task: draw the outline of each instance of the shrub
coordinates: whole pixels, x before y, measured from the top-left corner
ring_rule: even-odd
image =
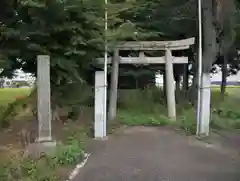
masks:
[[[190,110],[185,110],[182,114],[182,115],[179,120],[178,119],[176,123],[187,135],[191,135],[196,134],[196,111],[193,109],[188,109]]]
[[[67,144],[62,145],[58,145],[56,149],[52,152],[48,154],[43,155],[38,159],[34,159],[30,157],[22,157],[22,155],[17,155],[10,160],[7,164],[0,166],[0,176],[1,180],[8,181],[46,181],[56,181],[61,180],[59,172],[59,168],[67,166],[75,165],[79,161],[83,160],[84,156],[83,149],[80,142],[73,140]]]

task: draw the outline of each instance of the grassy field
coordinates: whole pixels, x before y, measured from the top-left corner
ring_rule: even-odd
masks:
[[[12,103],[19,99],[22,99],[26,97],[30,94],[31,90],[30,88],[3,88],[5,89],[0,89],[0,118],[1,116],[10,103]]]
[[[0,106],[5,106],[19,98],[23,97],[28,96],[31,91],[31,89],[29,88],[3,88],[5,89],[0,89]]]

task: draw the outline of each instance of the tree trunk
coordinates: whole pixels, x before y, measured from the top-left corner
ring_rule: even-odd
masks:
[[[221,96],[223,100],[225,95],[226,90],[227,76],[227,72],[228,74],[227,69],[227,64],[228,60],[227,58],[227,54],[225,53],[223,58],[222,69],[222,74],[221,89]]]

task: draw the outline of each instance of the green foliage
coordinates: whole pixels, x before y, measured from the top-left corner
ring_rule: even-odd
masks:
[[[177,122],[174,124],[180,127],[179,128],[183,130],[187,135],[192,135],[196,134],[196,111],[193,109],[188,109],[190,110],[186,110],[182,112],[182,115]]]
[[[225,95],[225,97],[224,101],[221,101],[220,96],[215,93],[214,106],[212,120],[211,124],[214,129],[226,130],[233,131],[239,131],[240,127],[240,112],[238,108],[239,100],[240,102],[239,93],[239,88],[228,88],[227,95]],[[218,96],[218,100],[217,98]]]
[[[148,1],[144,0],[136,1],[136,7],[134,10],[126,12],[124,15],[128,17],[130,21],[142,30],[144,36],[138,38],[150,39],[155,40],[172,39],[179,38],[179,34],[183,34],[187,36],[192,36],[196,33],[195,29],[196,23],[196,2],[187,0],[170,0],[172,1],[164,0],[160,1],[158,0]],[[180,27],[182,28],[175,28]]]
[[[54,97],[54,103],[57,104],[64,106],[78,106],[82,105],[93,106],[94,100],[94,91],[93,87],[85,83],[79,82],[71,82],[73,83],[69,83],[64,86],[58,87],[56,89],[53,93]]]
[[[42,157],[38,159],[34,159],[30,157],[24,157],[20,156],[12,158],[9,163],[0,167],[0,176],[1,180],[10,181],[16,181],[14,180],[23,181],[55,181],[65,179],[60,177],[59,169],[63,167],[69,166],[73,166],[84,159],[84,154],[82,146],[77,140],[73,140],[72,142],[68,142],[68,144],[60,145],[57,146],[56,150],[48,154],[42,155]]]
[[[65,82],[74,81],[81,81],[85,80],[87,72],[92,69],[95,64],[95,59],[103,54],[104,30],[104,12],[105,8],[104,1],[88,0],[72,0],[62,1],[56,0],[44,2],[37,0],[33,1],[23,0],[16,3],[3,3],[3,7],[8,8],[8,12],[11,12],[12,16],[8,19],[7,12],[3,11],[5,18],[0,22],[0,40],[1,44],[0,55],[0,66],[4,68],[2,75],[10,76],[15,68],[21,68],[25,71],[36,74],[36,56],[40,54],[47,54],[51,56],[51,74],[52,84],[61,85]],[[131,2],[119,3],[113,3],[109,2],[108,7],[108,11],[109,17],[108,21],[109,29],[107,36],[109,41],[114,41],[117,39],[124,39],[124,37],[132,36],[135,29],[135,27],[120,18],[118,15],[132,7]]]
[[[160,89],[153,86],[152,87],[148,87],[142,90],[120,90],[119,93],[119,98],[118,103],[119,113],[118,118],[122,124],[130,126],[135,126],[139,125],[146,126],[164,126],[172,123],[171,122],[166,116],[165,118],[166,112],[166,107],[164,104],[164,100],[163,91]]]
[[[3,112],[0,118],[1,122],[1,128],[6,128],[10,126],[10,120],[7,118],[12,117],[14,117],[16,113],[15,110],[16,106],[18,105],[18,101],[15,101],[9,104],[8,105],[7,107]]]
[[[160,89],[152,88],[147,91],[131,90],[133,91],[125,91],[125,96],[121,95],[119,98],[121,102],[120,104],[118,118],[122,124],[130,126],[136,126],[140,125],[149,126],[163,126],[168,125],[179,128],[188,135],[192,135],[196,134],[196,112],[194,108],[188,104],[184,102],[180,102],[177,106],[177,121],[174,122],[169,120],[167,117],[167,111],[165,103],[161,101],[159,97],[163,97],[163,93]],[[211,129],[215,130],[240,131],[240,113],[238,108],[239,100],[240,100],[237,92],[239,92],[239,88],[227,88],[228,94],[223,102],[219,90],[213,89],[212,94],[212,113],[210,125]]]
[[[3,75],[11,75],[13,69],[22,67],[26,71],[36,73],[36,55],[41,54],[47,54],[51,55],[52,77],[52,83],[57,84],[63,84],[64,81],[85,80],[89,71],[95,68],[95,57],[102,57],[104,39],[107,38],[109,43],[114,43],[119,40],[161,40],[178,39],[197,35],[197,2],[190,0],[153,0],[149,1],[145,0],[119,0],[109,1],[108,5],[106,8],[103,1],[89,0],[66,0],[64,1],[56,0],[44,2],[39,0],[8,1],[4,0],[1,6],[0,40],[1,44],[0,55],[0,67],[4,67]],[[108,10],[108,31],[105,38],[104,28],[104,12],[105,8]],[[236,3],[236,13],[234,14],[235,24],[238,22],[238,15],[239,3]],[[230,30],[227,32],[232,32],[233,27],[238,34],[238,26],[233,26],[231,22]],[[223,18],[227,19],[231,19],[229,13]]]
[[[22,110],[21,108],[26,97],[30,94],[31,90],[30,88],[6,88],[4,89],[0,89],[0,127],[3,128],[10,126],[10,122],[12,118],[18,114],[18,112]]]
[[[70,142],[68,142],[68,145],[62,145],[58,146],[57,151],[53,154],[48,157],[48,162],[54,166],[62,166],[78,164],[76,163],[80,161],[78,160],[83,160],[84,155],[82,145],[77,140],[73,140]]]
[[[164,94],[162,90],[155,87],[150,87],[142,90],[119,90],[119,96],[118,105],[119,109],[125,109],[125,110],[129,109],[129,111],[138,113],[139,112],[148,114],[151,113],[163,113],[163,115],[166,111],[166,108],[164,104]]]

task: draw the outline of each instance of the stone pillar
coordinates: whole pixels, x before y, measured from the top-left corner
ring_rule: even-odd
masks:
[[[38,137],[37,141],[40,142],[51,142],[52,140],[52,136],[51,117],[52,119],[51,112],[51,102],[50,95],[51,97],[50,82],[50,56],[46,55],[40,55],[38,56],[37,57],[37,98],[38,118]]]
[[[166,87],[167,99],[168,117],[173,120],[176,120],[176,108],[175,91],[174,81],[173,66],[173,59],[171,51],[172,50],[166,49],[165,55],[165,59],[166,63],[165,62],[166,78]]]
[[[97,138],[103,138],[105,137],[107,133],[106,132],[106,113],[104,107],[104,86],[104,71],[96,71],[95,74],[95,108],[94,127],[94,137]]]
[[[114,54],[112,62],[111,82],[109,104],[108,120],[110,121],[115,119],[116,118],[117,106],[117,93],[118,85],[119,67],[119,50],[114,50]]]

